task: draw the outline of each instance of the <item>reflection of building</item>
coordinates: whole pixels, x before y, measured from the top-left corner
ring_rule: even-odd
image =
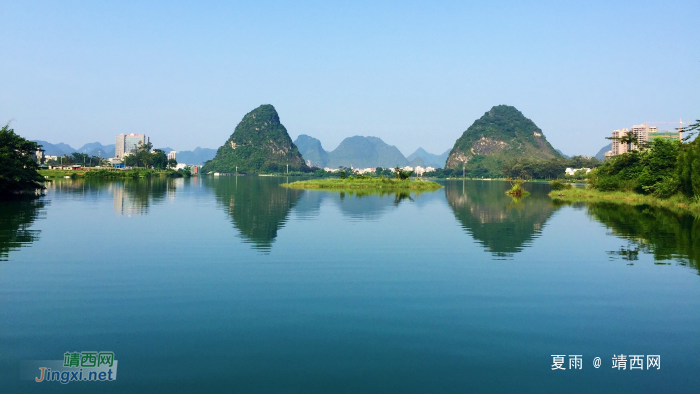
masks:
[[[130,133],[128,134],[119,134],[116,138],[115,154],[115,158],[120,159],[137,148],[140,143],[145,145],[149,142],[149,138],[144,134],[138,134]]]
[[[169,152],[167,156],[168,160],[176,160],[176,151],[173,151]]]
[[[139,215],[143,213],[145,209],[142,203],[136,199],[128,195],[125,189],[124,185],[116,185],[115,183],[113,193],[114,211],[119,215],[131,216],[132,215]]]

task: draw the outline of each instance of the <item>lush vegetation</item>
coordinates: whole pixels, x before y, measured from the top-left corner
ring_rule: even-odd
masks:
[[[38,189],[44,189],[43,183],[44,179],[38,172],[39,167],[36,161],[36,153],[41,147],[34,142],[29,141],[18,135],[7,124],[0,129],[0,195],[9,195],[21,193],[32,193]]]
[[[618,191],[623,192],[630,192],[662,198],[668,198],[675,195],[680,195],[687,198],[698,199],[700,195],[700,147],[697,140],[689,143],[658,138],[650,142],[642,149],[633,151],[611,158],[603,165],[589,175],[588,180],[590,188],[604,192]]]
[[[543,160],[562,157],[547,141],[542,132],[534,123],[515,108],[510,106],[500,105],[494,107],[471,125],[456,142],[450,153],[445,167],[461,173],[463,168],[465,173],[470,173],[470,177],[494,177],[499,175],[503,163],[511,159],[519,158]]]
[[[474,156],[472,166],[465,166],[464,174],[466,178],[478,179],[483,178],[503,178],[508,177],[515,178],[547,180],[554,179],[559,179],[571,182],[576,181],[584,181],[586,177],[586,171],[578,171],[572,177],[565,174],[565,168],[595,168],[601,166],[602,162],[594,158],[579,156],[575,156],[569,159],[561,157],[544,160],[528,158],[514,158],[498,161],[499,171],[493,172],[483,164],[485,160],[496,160],[488,156]],[[462,177],[462,168],[456,169],[437,169],[433,172],[425,173],[423,177],[440,178]]]
[[[343,190],[352,189],[375,189],[394,190],[398,189],[433,190],[440,189],[442,186],[434,182],[429,181],[413,180],[405,179],[368,177],[359,179],[353,176],[343,179],[319,179],[300,181],[282,184],[284,186],[294,188]]]
[[[553,180],[549,182],[549,183],[552,189],[552,190],[556,191],[565,190],[569,190],[573,188],[573,187],[570,183],[566,183],[559,180]]]
[[[507,181],[511,184],[511,188],[505,193],[515,198],[521,198],[529,195],[530,193],[523,188],[522,184],[526,181],[521,178],[512,179],[508,176]]]
[[[83,178],[88,179],[133,179],[140,178],[163,177],[173,178],[190,177],[191,173],[188,168],[175,171],[171,169],[162,170],[158,170],[143,168],[135,168],[130,170],[108,169],[104,168],[85,171],[81,170],[39,170],[40,175],[46,178],[60,178],[69,177],[73,179]]]
[[[266,173],[285,173],[288,165],[289,171],[309,172],[310,170],[301,156],[298,149],[292,142],[285,127],[281,124],[278,114],[272,105],[262,105],[244,116],[226,143],[218,149],[215,158],[205,163],[202,172],[237,173],[243,174]]]
[[[137,148],[124,158],[124,164],[129,167],[138,167],[153,168],[157,170],[164,170],[171,167],[175,167],[177,165],[177,161],[173,159],[168,159],[166,153],[162,150],[158,149],[152,150],[153,146],[150,142],[143,144],[140,141]]]

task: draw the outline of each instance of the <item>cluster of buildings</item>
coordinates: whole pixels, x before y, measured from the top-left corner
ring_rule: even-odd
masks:
[[[414,167],[410,166],[406,166],[399,169],[406,171],[413,171],[416,175],[421,176],[425,173],[435,171],[435,168],[430,166],[426,167],[418,166]],[[360,174],[371,173],[375,173],[377,168],[376,167],[372,167],[360,169],[351,167],[351,168],[355,173]],[[324,171],[332,173],[340,171],[339,169],[334,169],[327,167],[323,169]],[[395,172],[395,168],[386,168],[392,172]]]
[[[114,157],[106,159],[111,166],[118,168],[124,168],[123,160],[137,149],[140,145],[144,145],[150,142],[149,137],[144,134],[129,133],[127,134],[120,134],[116,136],[115,149]],[[39,162],[52,160],[57,162],[60,158],[57,156],[44,155],[43,151],[36,151],[36,158]],[[178,163],[174,169],[177,170],[189,168],[192,174],[197,174],[199,171],[199,166],[195,165],[190,165],[183,163]],[[75,165],[65,166],[62,165],[58,166],[49,166],[49,168],[74,169],[80,169],[81,165]],[[167,155],[168,160],[176,160],[176,151],[170,151]]]
[[[681,140],[682,138],[682,131],[676,132],[659,132],[658,127],[645,124],[641,124],[639,125],[635,125],[630,129],[625,128],[614,130],[613,129],[611,137],[612,137],[611,150],[605,153],[605,158],[607,158],[625,153],[631,150],[636,150],[650,140],[657,138],[663,138]],[[627,136],[631,131],[636,139],[636,143],[627,144],[619,139]]]

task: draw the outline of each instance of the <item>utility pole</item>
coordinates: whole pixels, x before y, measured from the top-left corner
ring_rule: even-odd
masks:
[[[287,171],[286,171],[288,175],[289,171],[289,166],[287,163]]]
[[[465,168],[463,165],[463,179],[465,176]]]

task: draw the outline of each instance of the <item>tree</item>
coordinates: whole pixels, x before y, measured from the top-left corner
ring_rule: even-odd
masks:
[[[14,130],[9,128],[9,125],[5,125],[0,130],[0,195],[5,195],[31,191],[44,188],[42,183],[44,179],[37,171],[39,167],[35,159],[36,152],[42,147],[34,142],[29,141],[14,133]]]
[[[176,167],[178,163],[177,163],[176,159],[168,159],[167,164],[168,168],[172,168]]]
[[[124,161],[125,165],[133,167],[143,167],[150,168],[153,163],[154,158],[151,152],[152,147],[152,143],[149,142],[145,144],[139,142],[138,146],[130,154],[125,157]],[[167,161],[167,155],[166,158]]]
[[[401,180],[405,180],[409,178],[413,173],[413,171],[406,171],[402,169],[397,165],[394,170],[396,178],[397,179]]]
[[[606,137],[606,139],[612,140],[616,140],[627,145],[627,152],[632,151],[632,144],[636,144],[638,140],[636,135],[632,131],[628,131],[624,136],[620,137]]]
[[[157,149],[150,153],[151,157],[151,165],[156,169],[162,170],[168,168],[168,161],[167,156],[164,151],[160,150],[161,149]]]

